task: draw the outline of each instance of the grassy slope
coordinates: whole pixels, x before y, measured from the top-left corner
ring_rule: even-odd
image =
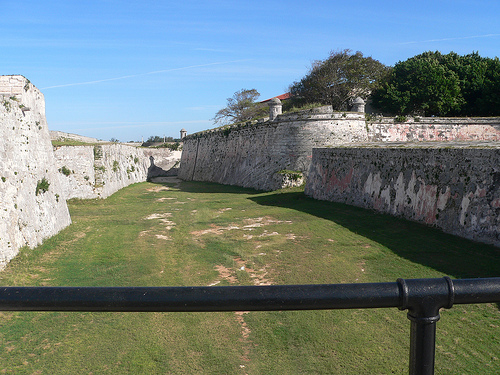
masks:
[[[124,189],[105,200],[71,201],[70,206],[73,224],[38,248],[21,252],[0,275],[0,285],[128,286],[276,284],[395,281],[399,277],[409,278],[450,276],[455,277],[499,276],[500,272],[499,249],[449,236],[430,228],[352,207],[307,199],[299,190],[266,193],[206,183],[183,183],[161,190],[163,186],[143,182]],[[32,374],[109,373],[302,374],[307,373],[376,374],[407,374],[409,324],[406,314],[395,309],[325,311],[226,313],[48,313],[0,312],[0,373]],[[495,305],[468,305],[443,311],[438,327],[436,373],[471,374],[497,374],[500,367],[500,312]]]

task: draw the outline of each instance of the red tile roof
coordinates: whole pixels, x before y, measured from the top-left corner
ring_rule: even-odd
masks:
[[[291,98],[292,95],[290,93],[286,93],[275,97],[267,99],[263,101],[260,102],[263,103],[264,103],[269,101],[274,98],[277,98],[281,100],[285,100]]]

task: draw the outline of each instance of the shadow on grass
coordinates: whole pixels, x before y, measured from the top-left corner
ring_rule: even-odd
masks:
[[[253,195],[260,194],[263,192],[252,188],[247,188],[236,186],[219,184],[217,183],[194,181],[189,181],[177,180],[178,182],[164,182],[152,180],[151,182],[172,187],[179,189],[184,192],[195,193],[206,193],[210,194],[214,193],[229,194],[242,194]]]
[[[261,205],[285,207],[303,212],[332,221],[350,230],[385,246],[398,255],[413,262],[427,266],[445,274],[459,278],[500,277],[500,249],[493,246],[479,243],[444,233],[438,229],[369,210],[343,204],[316,200],[305,196],[303,192],[275,192],[277,193],[248,198]]]

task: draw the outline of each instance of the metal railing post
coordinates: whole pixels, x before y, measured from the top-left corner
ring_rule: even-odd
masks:
[[[439,308],[452,308],[455,296],[454,285],[452,281],[448,276],[441,279],[424,279],[410,280],[398,279],[397,281],[400,291],[401,303],[399,309],[401,310],[408,309],[408,318],[411,322],[410,327],[410,342],[409,375],[434,375],[435,351],[436,323],[440,319]]]
[[[434,375],[435,351],[436,320],[415,319],[408,317],[411,321],[410,330],[410,347],[409,370],[410,375]]]

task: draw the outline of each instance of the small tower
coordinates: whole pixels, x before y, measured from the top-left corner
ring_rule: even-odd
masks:
[[[270,109],[270,113],[269,117],[270,121],[274,121],[278,115],[282,114],[282,104],[280,100],[280,99],[276,98],[271,99],[268,104]]]
[[[186,137],[187,133],[187,132],[183,127],[180,131],[180,138],[181,140]]]
[[[365,111],[365,101],[360,97],[356,97],[353,102],[352,105],[351,111],[354,112],[359,112],[364,113]]]

